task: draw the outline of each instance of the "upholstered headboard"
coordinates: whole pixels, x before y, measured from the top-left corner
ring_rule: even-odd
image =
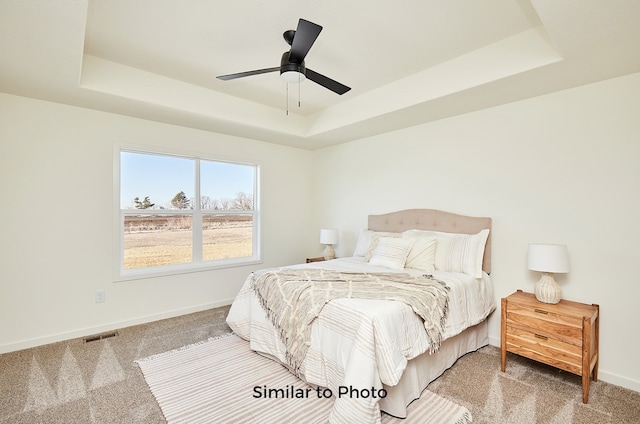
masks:
[[[427,209],[411,209],[378,215],[369,215],[368,220],[368,229],[378,231],[400,232],[412,229],[428,230],[452,233],[467,234],[475,234],[484,229],[491,229],[492,225],[492,219],[487,217],[474,217],[461,215],[437,210]],[[490,273],[491,269],[491,230],[486,242],[483,260],[483,269],[486,273]]]

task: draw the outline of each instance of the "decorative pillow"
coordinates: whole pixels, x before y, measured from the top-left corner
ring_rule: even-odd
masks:
[[[371,258],[369,263],[373,265],[377,265],[399,270],[404,269],[407,258],[414,243],[414,240],[408,238],[390,237],[379,237],[377,245]]]
[[[404,232],[402,237],[408,239],[414,240],[414,243],[410,251],[405,264],[405,268],[411,268],[421,270],[431,275],[435,270],[436,235],[429,236],[421,235],[414,235],[414,233]]]
[[[436,250],[435,255],[435,266],[436,270],[451,272],[463,272],[475,278],[482,278],[482,266],[485,246],[489,233],[489,229],[485,229],[474,235],[467,235],[437,232]]]
[[[399,238],[403,235],[401,233],[379,232],[374,232],[370,243],[365,256],[365,261],[370,261],[376,249],[381,238]]]

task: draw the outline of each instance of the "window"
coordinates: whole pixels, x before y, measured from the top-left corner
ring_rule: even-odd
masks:
[[[200,158],[121,150],[119,154],[120,191],[119,195],[120,261],[120,276],[147,274],[170,271],[189,270],[205,267],[227,266],[250,263],[259,260],[258,237],[259,219],[257,190],[258,165],[217,161]]]

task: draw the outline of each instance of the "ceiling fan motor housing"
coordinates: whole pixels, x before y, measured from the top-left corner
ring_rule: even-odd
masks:
[[[289,59],[290,52],[286,51],[282,56],[280,70],[280,74],[287,72],[297,72],[303,74],[301,75],[306,75],[305,71],[306,71],[304,60],[300,63],[292,62]]]

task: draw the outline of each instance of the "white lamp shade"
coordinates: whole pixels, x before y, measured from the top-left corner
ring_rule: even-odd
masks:
[[[569,272],[569,259],[567,247],[566,245],[549,244],[529,244],[528,253],[528,269],[541,272],[550,273],[565,273]]]
[[[337,243],[338,239],[338,231],[335,229],[321,229],[320,234],[320,243],[323,244],[328,244],[332,245]]]

